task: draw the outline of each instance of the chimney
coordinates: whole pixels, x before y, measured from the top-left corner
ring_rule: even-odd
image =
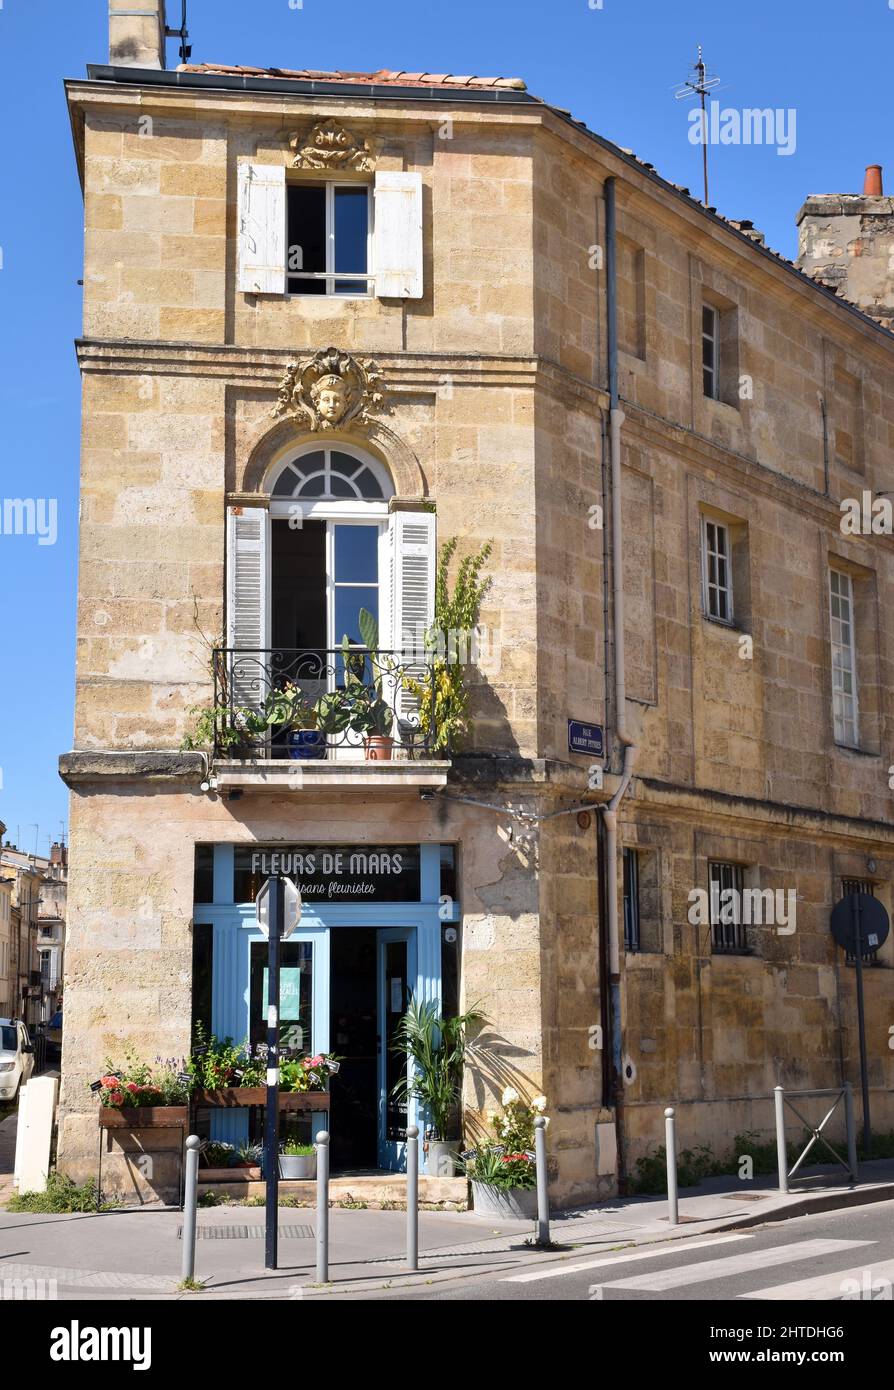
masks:
[[[882,165],[873,164],[866,167],[862,194],[838,194],[810,195],[798,213],[799,241],[798,268],[854,304],[889,329],[894,329],[894,198],[883,196]]]
[[[109,62],[111,66],[162,70],[166,65],[165,40],[166,21],[164,0],[109,0]]]

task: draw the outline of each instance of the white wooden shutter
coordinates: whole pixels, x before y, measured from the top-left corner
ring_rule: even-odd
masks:
[[[422,201],[422,182],[420,174],[382,170],[375,176],[375,259],[376,293],[377,297],[420,298],[423,293]]]
[[[392,645],[397,651],[409,653],[421,650],[425,636],[434,622],[434,603],[436,556],[436,516],[430,512],[399,511],[392,514],[390,521],[392,548],[391,580],[392,584]],[[402,688],[398,701],[398,716],[404,717],[413,713],[417,707],[417,700]],[[406,664],[407,674],[423,677],[426,667],[424,662]]]
[[[266,509],[258,507],[229,507],[227,513],[227,646],[231,650],[226,661],[231,688],[230,700],[233,705],[259,708],[268,689],[268,605],[267,562],[269,519]]]
[[[238,167],[238,290],[247,293],[286,294],[286,191],[285,168],[241,162]]]

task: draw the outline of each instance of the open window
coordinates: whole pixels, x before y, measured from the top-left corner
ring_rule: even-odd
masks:
[[[372,182],[316,179],[287,180],[285,168],[245,162],[238,166],[238,290],[252,294],[290,295],[366,296],[372,293],[381,298],[420,298],[423,292],[422,189],[420,173],[381,170]]]

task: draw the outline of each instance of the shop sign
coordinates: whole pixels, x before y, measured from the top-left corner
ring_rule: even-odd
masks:
[[[357,846],[327,845],[238,846],[235,855],[235,901],[253,901],[265,877],[276,876],[290,878],[305,902],[374,901],[419,902],[421,890],[419,845]]]

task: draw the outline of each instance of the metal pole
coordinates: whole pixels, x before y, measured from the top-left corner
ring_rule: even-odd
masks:
[[[675,1124],[675,1111],[673,1107],[667,1107],[665,1111],[665,1138],[667,1173],[668,1205],[668,1216],[669,1224],[674,1225],[678,1224],[678,1192]]]
[[[537,1194],[537,1244],[548,1245],[550,1241],[550,1223],[546,1145],[546,1118],[541,1115],[534,1120],[535,1142],[535,1159]]]
[[[783,1193],[788,1193],[788,1163],[785,1134],[784,1088],[778,1085],[774,1090],[776,1139],[777,1139],[777,1157],[779,1190]]]
[[[328,1204],[329,1160],[329,1143],[330,1137],[328,1131],[320,1131],[316,1137],[315,1143],[317,1156],[317,1197],[316,1220],[316,1283],[323,1284],[328,1282],[328,1226],[329,1208]]]
[[[857,994],[859,1046],[863,1112],[863,1135],[864,1159],[871,1158],[871,1125],[865,1026],[862,953],[861,912],[859,894],[854,894],[853,899],[853,942],[855,958]]]
[[[278,1253],[279,1109],[279,1055],[280,941],[284,924],[284,897],[282,883],[278,877],[270,877],[269,882],[267,1045],[267,1081],[264,1153],[266,1183],[265,1238],[265,1268],[273,1270],[277,1269]]]
[[[413,1271],[418,1271],[418,1139],[419,1131],[417,1126],[411,1125],[406,1130],[407,1179],[407,1267]]]
[[[845,1109],[848,1162],[851,1172],[852,1180],[855,1184],[858,1180],[858,1166],[855,1123],[853,1088],[851,1082],[846,1082],[844,1087],[845,1095]]]
[[[191,1135],[186,1138],[184,1212],[182,1230],[182,1256],[181,1277],[183,1281],[192,1280],[194,1275],[196,1234],[198,1172],[201,1141],[197,1135]]]

